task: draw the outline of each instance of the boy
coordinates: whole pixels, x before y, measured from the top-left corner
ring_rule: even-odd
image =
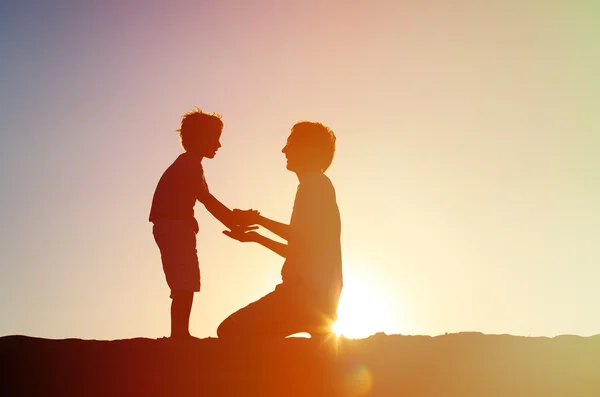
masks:
[[[280,223],[251,212],[247,212],[250,223],[262,226],[286,240],[287,244],[278,242],[254,232],[248,232],[239,228],[223,232],[232,238],[244,242],[256,242],[286,258],[281,272],[282,282],[271,293],[232,314],[222,322],[217,331],[219,338],[254,338],[263,339],[282,338],[297,333],[306,332],[319,339],[332,335],[331,327],[337,316],[336,312],[342,288],[342,261],[340,239],[341,225],[334,187],[328,177],[324,173],[331,164],[335,150],[336,137],[329,128],[320,123],[300,122],[293,126],[286,145],[282,150],[287,159],[287,169],[296,174],[300,182],[295,199],[290,224]]]
[[[239,220],[246,216],[239,212],[235,214],[220,202],[210,193],[204,177],[202,163],[203,158],[213,158],[220,147],[220,138],[223,126],[220,114],[209,114],[197,109],[182,116],[180,129],[178,131],[184,151],[163,174],[158,183],[153,198],[149,219],[153,224],[153,235],[161,253],[162,264],[167,283],[171,290],[171,339],[182,339],[191,337],[189,330],[189,322],[194,292],[200,291],[200,276],[196,245],[196,236],[200,228],[194,216],[194,207],[196,200],[200,201],[213,216],[229,228],[238,228],[245,231],[253,229],[246,224],[240,225]]]

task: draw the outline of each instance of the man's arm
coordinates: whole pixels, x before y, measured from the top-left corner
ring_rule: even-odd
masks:
[[[275,234],[284,239],[289,241],[290,229],[290,225],[275,221],[265,217],[261,215],[257,215],[258,220],[257,224],[264,227]]]
[[[255,242],[256,242],[269,249],[284,258],[287,258],[288,248],[287,244],[281,243],[261,235],[262,234],[256,233],[256,238]]]
[[[274,252],[279,255],[286,259],[288,251],[288,245],[275,241],[256,232],[244,232],[243,229],[237,228],[233,228],[235,229],[223,231],[224,234],[236,240],[243,242],[255,242],[260,244]]]
[[[258,212],[251,210],[245,210],[233,209],[233,215],[239,220],[243,220],[244,224],[255,225],[259,225],[264,227],[275,234],[284,239],[289,240],[290,229],[290,225],[278,222],[262,216]]]

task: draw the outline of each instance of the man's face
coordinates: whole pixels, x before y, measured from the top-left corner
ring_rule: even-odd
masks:
[[[288,138],[287,142],[282,151],[285,155],[287,160],[287,169],[294,172],[312,171],[314,167],[312,166],[314,153],[304,140],[302,140],[302,136],[297,133],[292,133]]]
[[[298,171],[298,164],[300,160],[301,154],[299,149],[300,149],[297,137],[294,137],[293,132],[288,138],[286,144],[282,150],[286,157],[287,161],[286,168],[291,171],[294,172]]]
[[[202,153],[203,157],[209,158],[211,159],[215,157],[216,153],[221,146],[220,142],[221,130],[210,132],[205,135],[202,144]]]

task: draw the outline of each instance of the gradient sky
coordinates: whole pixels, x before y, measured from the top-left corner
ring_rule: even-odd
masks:
[[[157,179],[181,151],[175,131],[181,115],[195,106],[224,114],[223,146],[214,160],[204,160],[207,181],[213,194],[229,207],[258,208],[265,216],[288,221],[298,179],[286,170],[282,148],[292,125],[299,120],[322,121],[338,134],[337,155],[328,173],[336,188],[342,217],[345,286],[342,317],[373,321],[372,332],[437,335],[446,332],[474,331],[520,335],[600,334],[600,111],[600,7],[594,2],[519,2],[371,1],[249,1],[141,2],[115,1],[22,1],[0,4],[0,220],[0,335],[22,334],[41,337],[111,339],[168,335],[170,296],[147,218]],[[231,312],[269,292],[280,279],[281,258],[257,245],[238,243],[221,234],[223,226],[198,205],[196,211],[201,227],[198,244],[203,286],[194,303],[190,331],[198,337],[215,336],[218,324]],[[348,302],[356,302],[356,311],[348,315]]]

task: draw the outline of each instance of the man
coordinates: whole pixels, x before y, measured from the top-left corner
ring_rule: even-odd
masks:
[[[243,242],[256,242],[286,258],[281,272],[283,282],[277,285],[274,291],[234,313],[222,322],[217,331],[219,338],[239,338],[266,339],[281,338],[304,331],[314,337],[324,337],[332,333],[331,327],[337,316],[336,312],[342,288],[342,267],[340,237],[341,225],[334,187],[328,177],[324,173],[331,164],[335,150],[336,134],[321,123],[301,122],[294,125],[283,151],[287,159],[287,169],[295,173],[299,180],[293,211],[289,225],[266,218],[255,212],[240,211],[250,224],[256,224],[266,228],[288,242],[286,244],[275,241],[255,232],[246,232],[239,228],[223,232],[230,237]]]

